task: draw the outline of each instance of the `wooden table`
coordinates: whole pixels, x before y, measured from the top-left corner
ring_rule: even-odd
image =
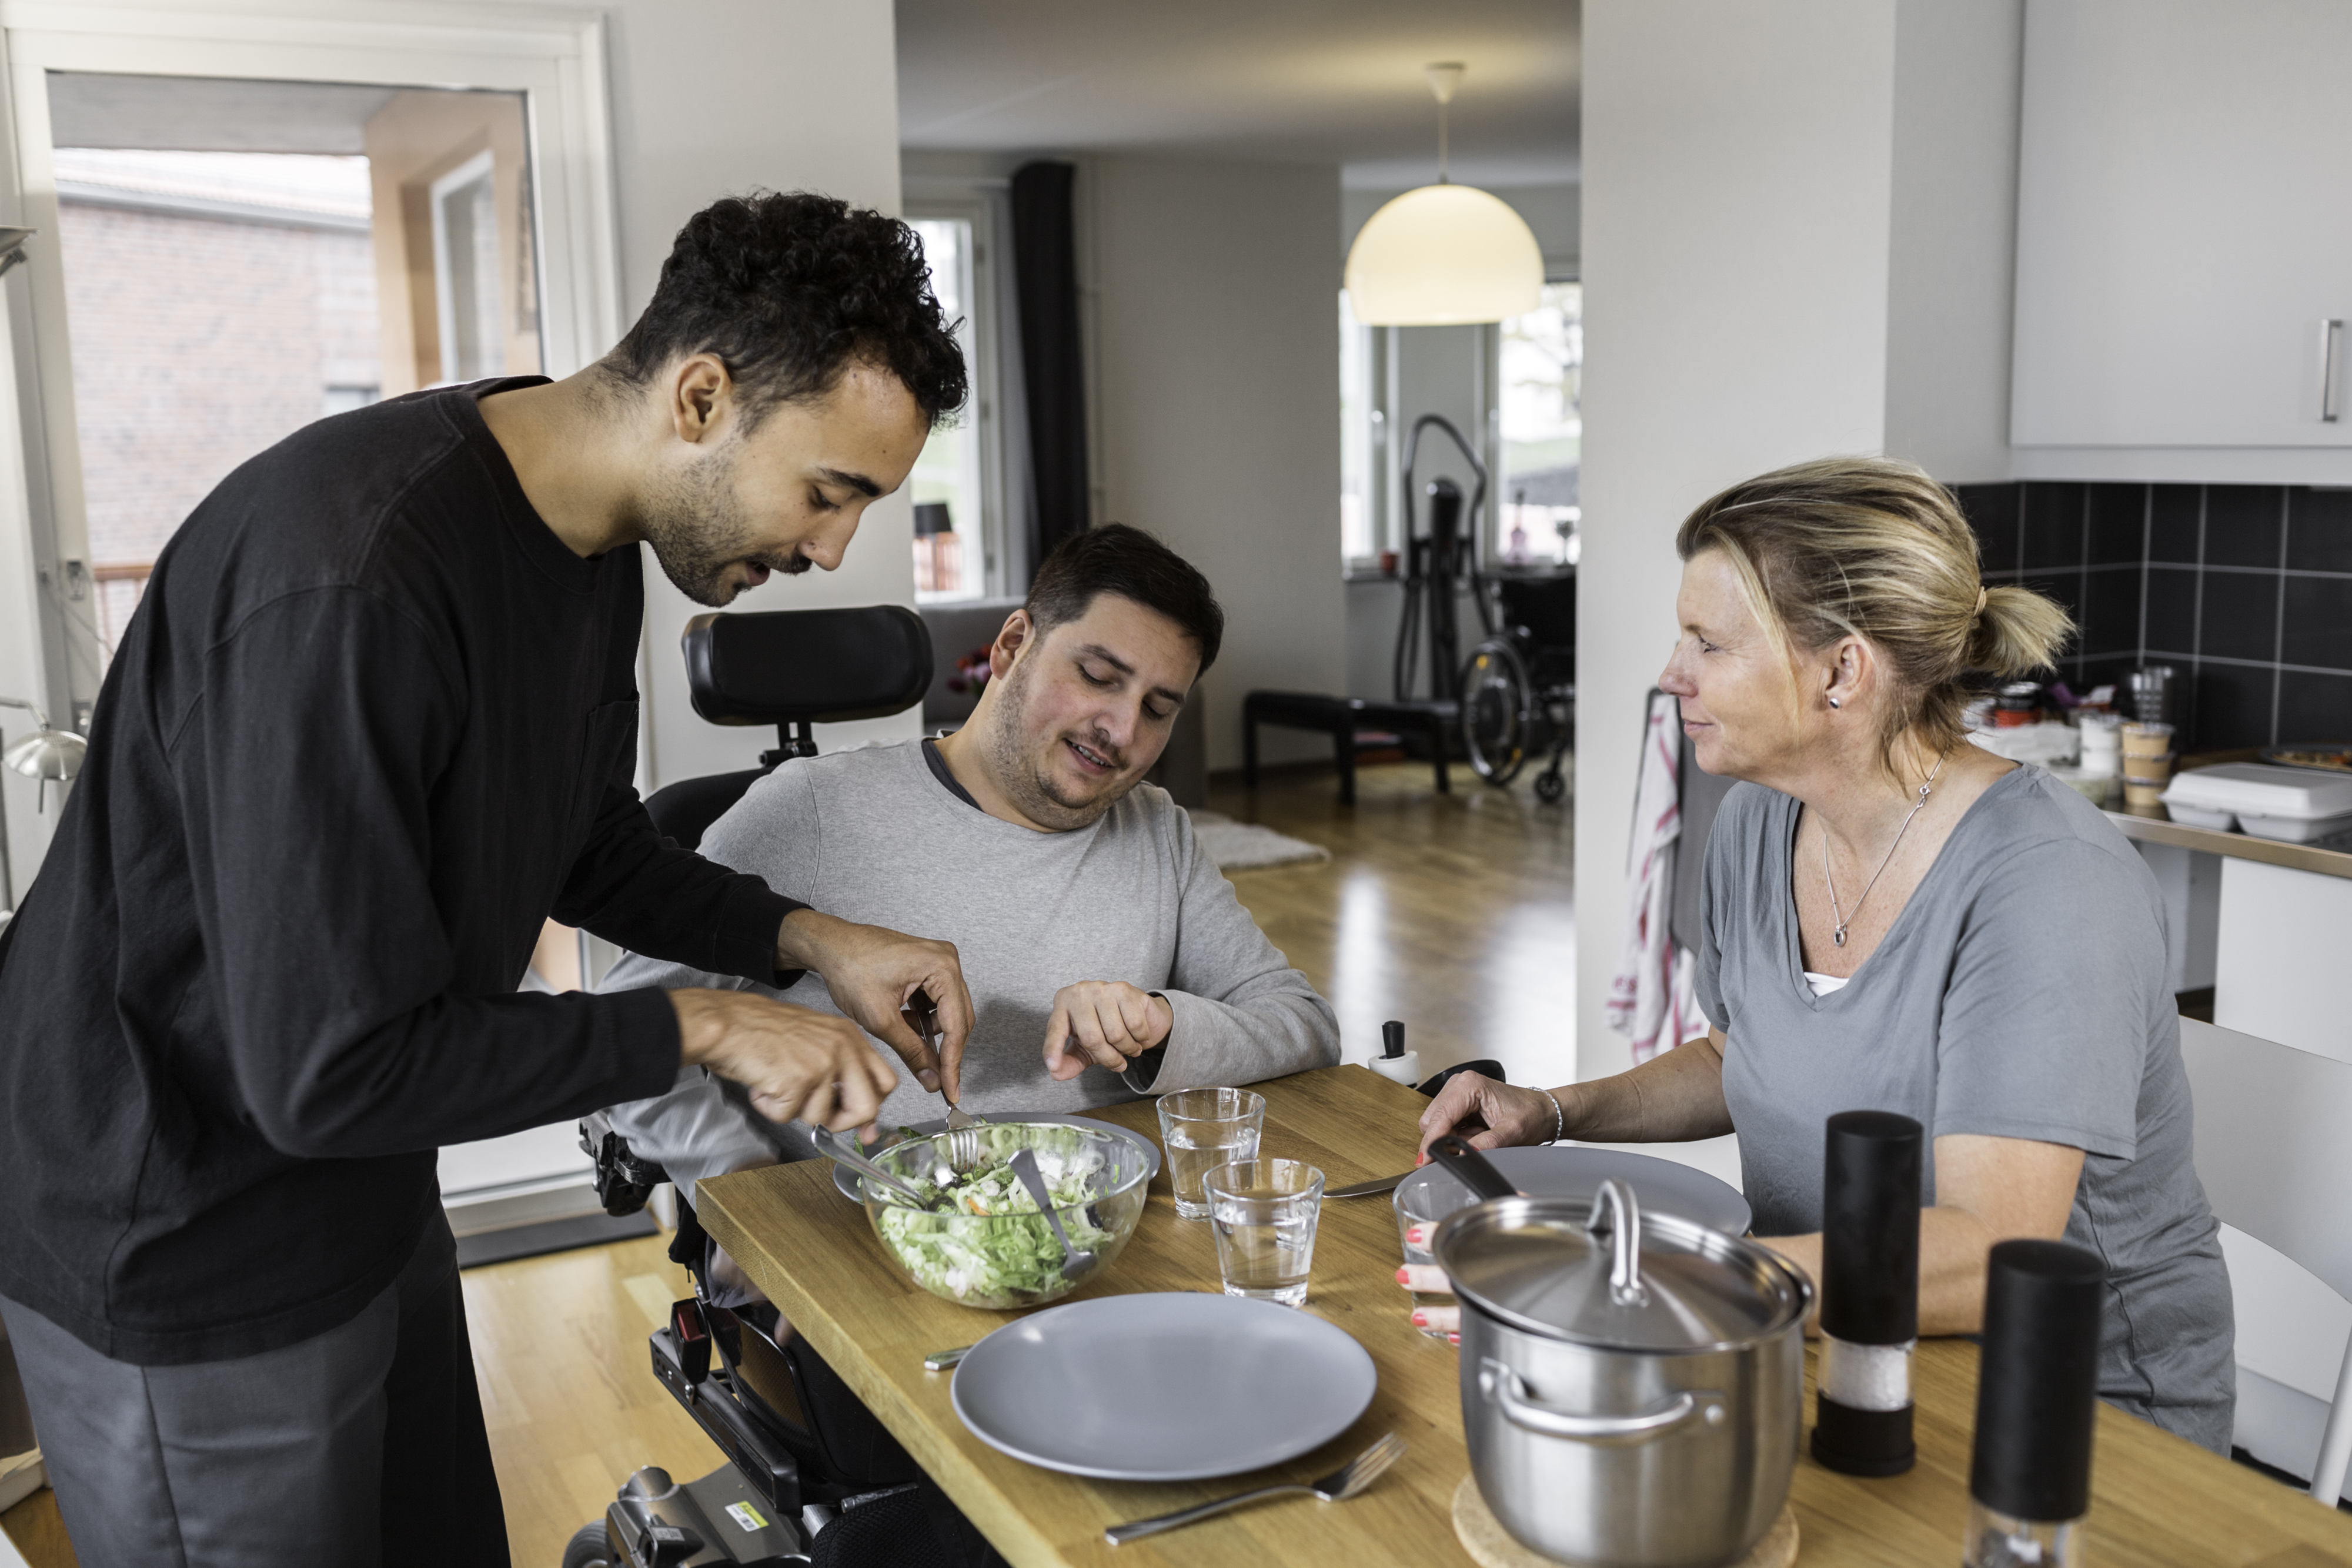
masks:
[[[1452,1493],[1468,1468],[1458,1405],[1456,1351],[1412,1329],[1393,1273],[1400,1258],[1391,1209],[1382,1197],[1324,1204],[1307,1310],[1347,1330],[1373,1355],[1381,1384],[1371,1406],[1348,1433],[1297,1462],[1251,1477],[1167,1485],[1102,1482],[1061,1475],[1010,1458],[979,1442],[953,1415],[947,1376],[921,1371],[925,1353],[972,1342],[1013,1315],[958,1307],[915,1288],[887,1261],[860,1208],[841,1198],[822,1160],[738,1174],[702,1184],[700,1219],[1006,1557],[1021,1568],[1115,1563],[1128,1568],[1467,1563],[1449,1521]],[[2120,1568],[2227,1564],[2234,1568],[2309,1568],[2352,1563],[2352,1521],[2271,1479],[2102,1406],[2086,1560]],[[1804,1565],[1957,1563],[1965,1513],[1977,1352],[1963,1341],[1923,1345],[1916,1367],[1918,1466],[1900,1479],[1867,1481],[1837,1475],[1801,1458],[1792,1489]],[[1267,1097],[1264,1152],[1311,1161],[1335,1186],[1409,1167],[1423,1098],[1360,1067],[1336,1067],[1255,1086]],[[1103,1543],[1104,1527],[1276,1479],[1312,1479],[1391,1430],[1408,1440],[1410,1451],[1367,1495],[1338,1506],[1288,1499],[1115,1550]],[[1071,1298],[1218,1287],[1213,1245],[1205,1224],[1177,1218],[1163,1172],[1129,1249],[1105,1274]],[[1095,1113],[1159,1140],[1154,1108],[1145,1102]]]

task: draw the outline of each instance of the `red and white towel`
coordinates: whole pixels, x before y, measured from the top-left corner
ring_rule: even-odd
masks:
[[[1693,955],[1675,946],[1669,930],[1676,846],[1680,832],[1678,776],[1680,724],[1678,700],[1669,694],[1654,693],[1644,730],[1628,865],[1627,914],[1622,946],[1606,1011],[1611,1027],[1630,1038],[1636,1065],[1707,1027],[1695,1004]]]

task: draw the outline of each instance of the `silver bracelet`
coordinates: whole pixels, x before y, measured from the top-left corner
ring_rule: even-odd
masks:
[[[1558,1144],[1564,1133],[1564,1113],[1555,1095],[1549,1090],[1542,1090],[1546,1096],[1554,1105],[1555,1113],[1555,1133],[1550,1140],[1546,1141],[1549,1144]]]

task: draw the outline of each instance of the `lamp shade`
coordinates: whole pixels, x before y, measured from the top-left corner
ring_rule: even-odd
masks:
[[[1348,256],[1344,281],[1354,318],[1368,326],[1449,325],[1496,322],[1536,308],[1544,281],[1541,253],[1528,225],[1506,202],[1474,187],[1440,183],[1408,191],[1380,207],[1360,230]]]
[[[43,728],[9,745],[0,756],[0,762],[19,774],[43,781],[68,782],[79,769],[87,750],[87,742],[79,735]]]

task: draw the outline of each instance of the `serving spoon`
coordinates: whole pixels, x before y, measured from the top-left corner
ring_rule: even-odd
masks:
[[[1008,1165],[1046,1219],[1066,1254],[1061,1270],[1065,1278],[1075,1278],[1095,1268],[1099,1257],[1096,1251],[1076,1249],[1068,1238],[1044,1182],[1033,1151],[1024,1147],[1013,1154]]]

